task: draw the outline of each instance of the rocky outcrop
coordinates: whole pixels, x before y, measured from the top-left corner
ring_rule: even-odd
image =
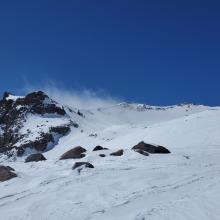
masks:
[[[85,149],[80,146],[79,146],[77,147],[76,147],[70,150],[63,154],[60,158],[60,160],[69,159],[79,159],[85,157],[84,151],[85,153],[86,151],[86,149]]]
[[[99,154],[100,157],[106,157],[106,155],[104,154]]]
[[[139,143],[132,148],[134,150],[140,153],[141,151],[143,155],[144,151],[145,152],[153,154],[166,154],[171,153],[168,149],[162,146],[158,145],[156,145],[148,144],[142,141],[142,142]]]
[[[120,150],[119,150],[110,154],[112,156],[122,156],[124,152],[122,149]]]
[[[83,166],[87,168],[94,168],[94,167],[91,163],[87,162],[76,162],[73,166],[72,168],[73,170],[79,167],[82,167]]]
[[[29,94],[23,98],[18,98],[15,103],[16,105],[27,106],[28,106],[30,112],[36,113],[39,114],[43,114],[41,115],[48,113],[48,114],[55,113],[59,115],[65,115],[66,113],[63,107],[58,106],[56,102],[50,99],[44,92],[40,91],[36,92],[34,92]]]
[[[3,153],[9,156],[21,156],[25,153],[27,149],[31,149],[42,152],[48,150],[48,146],[54,146],[60,137],[64,136],[70,132],[70,126],[77,127],[77,124],[69,120],[69,123],[48,127],[48,131],[45,131],[45,129],[37,134],[35,139],[31,138],[30,139],[27,137],[31,136],[31,130],[29,130],[25,133],[21,133],[20,131],[23,127],[29,116],[33,115],[37,115],[40,117],[45,117],[45,115],[49,117],[58,118],[63,118],[67,117],[66,112],[63,107],[51,99],[42,91],[38,91],[29,94],[24,97],[18,97],[14,96],[10,93],[6,92],[4,93],[3,98],[0,102],[0,154]],[[44,125],[35,125],[39,127]]]
[[[34,154],[32,154],[28,156],[25,160],[26,163],[31,162],[35,162],[44,161],[47,159],[42,155],[44,154],[38,153]]]
[[[8,166],[6,166],[0,165],[0,182],[3,182],[11,179],[17,177],[17,176],[14,172],[13,173],[14,169]]]
[[[54,143],[55,141],[53,135],[50,133],[42,133],[37,139],[33,141],[29,141],[26,143],[19,146],[19,148],[17,148],[17,154],[18,156],[22,156],[27,148],[33,149],[37,151],[43,152],[46,151],[47,147],[49,143]]]

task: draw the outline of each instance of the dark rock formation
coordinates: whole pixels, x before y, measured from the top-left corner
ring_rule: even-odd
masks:
[[[26,148],[36,149],[34,150],[38,151],[42,152],[46,150],[49,143],[54,143],[55,141],[52,134],[50,133],[43,133],[34,141],[30,141],[27,143],[21,145],[18,149],[17,154],[18,156],[22,156],[24,153]]]
[[[0,165],[0,182],[6,181],[16,177],[18,176],[13,172],[14,170],[14,169],[8,166],[6,166]]]
[[[77,113],[79,116],[84,117],[85,117],[83,113],[78,110]]]
[[[72,168],[73,170],[79,167],[83,166],[87,168],[94,168],[94,167],[91,163],[87,162],[76,162]]]
[[[89,137],[95,137],[95,139],[98,135],[96,133],[94,134],[89,134]]]
[[[124,151],[122,150],[123,149],[119,150],[110,154],[112,156],[122,156]]]
[[[98,145],[99,146],[97,146],[92,150],[95,151],[103,150],[103,147]]]
[[[77,147],[76,147],[70,150],[63,154],[60,158],[60,160],[69,159],[79,159],[85,157],[84,151],[85,153],[86,151],[87,150],[79,146]]]
[[[100,157],[106,157],[106,155],[104,154],[99,154]]]
[[[61,117],[66,115],[64,108],[49,98],[46,94],[41,91],[31,93],[24,97],[13,97],[11,93],[5,92],[1,101],[0,99],[0,154],[3,153],[9,156],[14,156],[16,153],[18,156],[22,156],[27,148],[30,148],[42,152],[46,150],[49,144],[56,144],[57,139],[67,134],[70,130],[71,123],[69,124],[55,127],[51,127],[47,133],[39,133],[38,137],[34,140],[28,142],[28,134],[32,132],[30,130],[25,134],[20,134],[19,130],[23,127],[23,125],[27,119],[27,116],[33,114],[41,115],[50,114],[54,114],[53,117]],[[18,146],[17,142],[23,143]],[[56,140],[54,138],[56,135]]]
[[[171,153],[168,149],[162,146],[158,145],[156,145],[148,144],[142,141],[142,142],[139,143],[132,148],[133,150],[138,151],[136,150],[149,153],[154,154],[166,154]]]
[[[51,127],[50,129],[50,132],[53,132],[64,136],[65,135],[70,132],[70,127],[66,126],[59,126],[55,127]]]
[[[104,150],[108,150],[108,148],[105,148],[99,145],[97,146],[92,150],[95,151]]]
[[[59,115],[65,115],[66,113],[64,109],[56,105],[57,103],[51,100],[44,92],[40,91],[36,92],[34,92],[27,95],[26,97],[22,98],[18,98],[16,101],[16,105],[30,106],[29,107],[29,111],[34,112],[32,113],[43,114],[48,113],[48,114],[52,113],[56,113]]]
[[[30,155],[26,158],[25,162],[27,163],[28,162],[33,162],[44,161],[47,159],[42,155],[44,154],[38,153]]]

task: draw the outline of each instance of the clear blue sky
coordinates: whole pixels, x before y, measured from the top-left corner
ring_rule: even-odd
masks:
[[[17,93],[27,81],[35,84],[42,85],[48,81],[53,81],[62,87],[76,89],[83,87],[93,90],[103,89],[113,96],[118,96],[130,101],[143,102],[151,104],[172,104],[187,101],[192,101],[212,105],[220,105],[220,3],[216,0],[205,1],[201,0],[168,1],[128,0],[71,0],[17,1],[0,1],[0,92],[7,90]]]

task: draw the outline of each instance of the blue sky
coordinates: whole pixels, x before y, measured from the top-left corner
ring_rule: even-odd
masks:
[[[72,90],[88,89],[94,91],[104,91],[109,95],[130,101],[141,102],[158,105],[168,105],[188,101],[210,105],[220,105],[220,94],[219,90],[220,78],[220,5],[219,1],[198,1],[194,0],[178,1],[116,0],[106,1],[90,0],[40,1],[11,1],[0,1],[0,92],[7,90],[16,93],[21,93],[26,86],[43,87],[51,83],[59,88]]]

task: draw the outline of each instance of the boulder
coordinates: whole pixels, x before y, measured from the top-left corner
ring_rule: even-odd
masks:
[[[136,150],[142,151],[153,154],[166,154],[171,153],[168,149],[162,146],[158,145],[156,145],[148,144],[142,141],[142,142],[139,143],[132,148],[133,150],[138,151]]]
[[[44,154],[38,153],[30,155],[26,158],[25,162],[27,163],[28,162],[33,162],[44,161],[47,159],[42,155]]]
[[[63,154],[60,158],[60,160],[69,159],[79,159],[85,157],[84,151],[85,153],[86,151],[86,149],[85,149],[80,146],[79,146],[77,147],[76,147],[70,150]]]
[[[108,148],[105,148],[99,145],[97,146],[92,150],[95,151],[104,150],[108,150]]]
[[[73,166],[72,168],[73,170],[79,167],[83,166],[87,168],[94,168],[94,167],[91,163],[87,162],[76,162]]]
[[[122,156],[124,151],[122,150],[123,149],[119,150],[110,154],[112,156]]]
[[[6,181],[16,177],[18,176],[13,172],[14,170],[14,169],[8,166],[6,166],[0,165],[0,182]]]
[[[99,154],[100,157],[106,157],[106,155],[104,154]]]

